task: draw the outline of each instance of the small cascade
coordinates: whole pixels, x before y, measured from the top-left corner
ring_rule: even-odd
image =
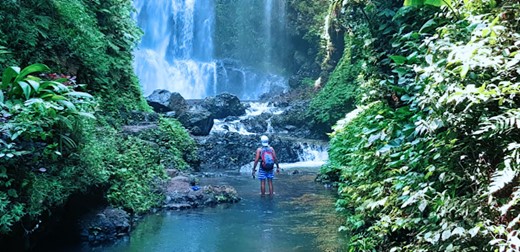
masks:
[[[254,138],[255,140],[260,134],[273,135],[277,136],[278,146],[282,141],[283,148],[276,152],[291,156],[288,163],[281,163],[280,166],[284,169],[306,169],[314,171],[328,160],[328,146],[327,142],[316,140],[292,137],[286,132],[275,132],[271,124],[271,120],[273,116],[282,114],[285,111],[281,108],[275,107],[268,103],[250,102],[247,105],[246,115],[238,117],[230,117],[223,119],[215,119],[213,128],[210,134],[217,135],[224,134],[229,132],[238,133],[248,139]],[[240,167],[240,172],[251,172],[253,165],[252,162]],[[260,123],[263,127],[259,127]]]
[[[253,102],[248,103],[248,107],[249,106],[246,110],[246,115],[238,117],[234,117],[223,119],[214,119],[214,125],[211,131],[214,134],[219,133],[234,132],[238,133],[242,135],[252,135],[262,133],[270,133],[269,129],[270,123],[270,118],[266,120],[267,124],[266,130],[258,132],[258,128],[255,133],[247,129],[253,127],[252,125],[245,125],[256,117],[263,115],[276,115],[280,114],[284,111],[271,105],[267,103]]]
[[[300,143],[301,150],[302,150],[299,156],[300,162],[324,162],[328,160],[328,155],[327,148],[324,146],[320,144],[310,143]]]

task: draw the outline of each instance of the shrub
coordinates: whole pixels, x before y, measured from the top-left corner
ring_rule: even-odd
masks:
[[[519,112],[518,48],[517,42],[519,17],[509,15],[510,9],[519,7],[517,3],[505,1],[499,7],[494,1],[484,2],[451,1],[451,6],[417,24],[401,23],[401,28],[392,33],[390,56],[379,61],[384,67],[370,77],[381,79],[368,82],[375,91],[365,93],[365,100],[379,100],[338,126],[332,135],[330,153],[330,166],[341,170],[338,209],[347,215],[347,223],[339,229],[347,231],[350,238],[349,249],[355,251],[505,251],[518,249],[518,162]],[[406,7],[394,13],[393,21],[408,20],[410,16],[427,17],[431,10]],[[380,95],[388,92],[391,96]]]

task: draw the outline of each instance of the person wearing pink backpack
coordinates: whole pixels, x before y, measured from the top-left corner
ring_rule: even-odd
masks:
[[[261,141],[262,147],[257,149],[254,163],[252,173],[253,178],[255,178],[256,166],[260,160],[260,168],[258,172],[258,178],[261,183],[261,195],[265,195],[265,185],[266,179],[268,182],[269,190],[269,194],[272,196],[274,192],[272,181],[274,177],[274,164],[277,168],[276,172],[279,174],[280,170],[279,164],[277,159],[275,151],[269,144],[269,139],[266,135],[261,135]]]

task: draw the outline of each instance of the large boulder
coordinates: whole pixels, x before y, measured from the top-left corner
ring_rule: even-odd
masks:
[[[256,148],[260,147],[259,140],[259,136],[255,135],[241,135],[235,132],[227,132],[225,133],[213,133],[207,137],[200,137],[196,138],[198,145],[199,155],[202,160],[200,166],[201,170],[217,170],[221,169],[228,170],[237,170],[244,165],[254,161]],[[277,136],[270,136],[270,143],[276,151],[279,162],[289,163],[299,161],[299,155],[302,151],[302,146],[291,139],[281,138]]]
[[[91,244],[98,244],[116,240],[118,238],[129,234],[131,228],[130,221],[130,215],[125,211],[121,209],[117,209],[110,207],[106,207],[106,208],[91,212],[79,220],[79,224],[81,237],[82,240]]]
[[[192,106],[189,110],[185,111],[179,115],[178,119],[184,127],[190,131],[190,133],[196,136],[203,136],[208,135],[212,128],[214,123],[212,114],[206,109],[202,107],[198,106]]]
[[[186,101],[180,94],[176,92],[172,93],[166,90],[155,90],[151,95],[146,98],[148,103],[155,111],[159,113],[163,113],[172,111],[178,115],[182,113],[188,109],[188,105]]]
[[[246,107],[240,102],[238,97],[228,93],[223,93],[213,97],[207,97],[204,101],[202,106],[212,113],[213,117],[217,119],[221,119],[225,118],[229,116],[240,116],[245,114]]]

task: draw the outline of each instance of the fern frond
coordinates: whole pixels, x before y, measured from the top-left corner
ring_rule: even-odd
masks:
[[[519,201],[520,203],[520,187],[515,187],[515,189],[511,196],[511,200],[506,204],[499,208],[501,215],[505,215],[509,210],[512,207],[518,204]]]
[[[504,188],[507,184],[511,183],[518,173],[518,172],[506,167],[505,169],[495,171],[492,177],[490,185],[488,190],[488,194],[492,194],[499,191]]]
[[[514,129],[520,129],[520,109],[511,109],[502,114],[488,118],[487,118],[481,123],[479,129],[472,134],[477,135],[481,135],[480,139],[483,139],[495,136],[496,135],[503,134],[509,132]]]
[[[65,135],[62,134],[60,135],[61,141],[67,148],[72,149],[76,149],[77,147],[77,145],[74,140],[69,137]]]

